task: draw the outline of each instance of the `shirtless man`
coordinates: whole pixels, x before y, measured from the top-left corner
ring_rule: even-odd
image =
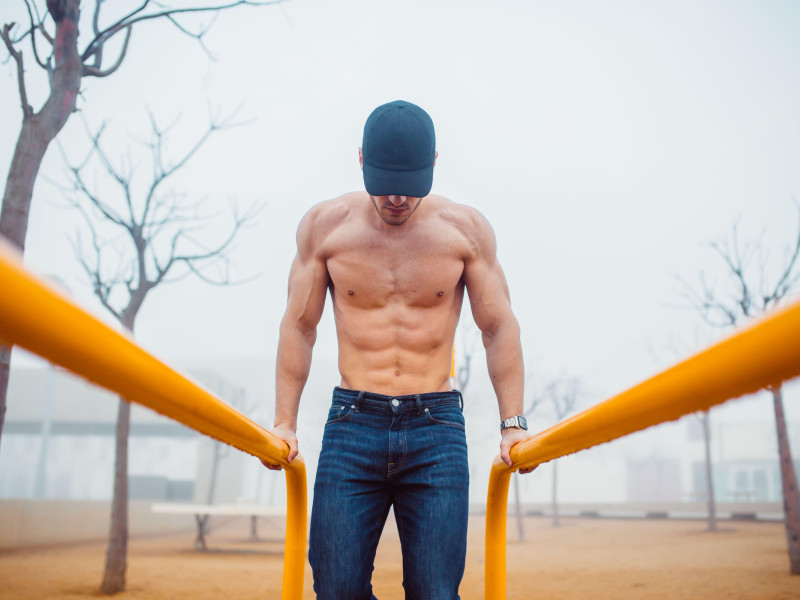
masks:
[[[359,155],[367,191],[347,194],[312,207],[297,229],[297,254],[290,271],[288,304],[280,329],[276,377],[276,412],[273,432],[289,444],[289,463],[298,453],[296,429],[299,400],[309,372],[316,331],[328,291],[333,302],[339,350],[340,385],[335,390],[325,429],[314,490],[309,555],[317,598],[327,600],[374,600],[370,581],[377,544],[391,505],[394,510],[402,547],[406,599],[456,600],[465,564],[468,505],[468,472],[462,398],[450,385],[451,350],[466,288],[475,322],[482,331],[490,376],[498,399],[501,427],[501,457],[510,466],[509,448],[527,437],[524,419],[517,419],[523,408],[523,364],[518,323],[511,310],[507,285],[496,255],[496,242],[490,224],[475,210],[430,193],[436,156],[434,129],[430,117],[418,106],[400,100],[378,107],[368,118]]]

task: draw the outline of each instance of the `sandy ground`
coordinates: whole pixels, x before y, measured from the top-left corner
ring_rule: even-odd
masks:
[[[736,600],[743,599],[800,600],[800,576],[789,576],[785,537],[782,523],[721,522],[722,532],[706,533],[704,522],[647,520],[566,519],[555,529],[546,518],[526,518],[526,542],[516,542],[516,524],[510,519],[508,558],[508,599],[589,599],[593,600],[658,599]],[[126,600],[233,599],[239,600],[280,598],[282,563],[282,535],[279,527],[259,526],[263,541],[249,541],[248,520],[239,519],[218,525],[209,535],[209,553],[193,550],[193,533],[131,540],[126,591],[115,597]],[[0,597],[4,600],[98,598],[105,551],[103,542],[76,545],[0,552]],[[402,600],[400,547],[393,522],[389,522],[378,552],[373,582],[379,600]],[[467,567],[460,593],[463,600],[483,599],[483,516],[473,516],[470,522]],[[304,600],[313,598],[310,571],[307,567]]]

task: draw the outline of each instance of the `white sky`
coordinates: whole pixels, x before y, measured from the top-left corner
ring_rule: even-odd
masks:
[[[582,378],[593,403],[634,384],[678,358],[665,347],[670,339],[711,339],[693,312],[674,308],[682,301],[676,273],[696,282],[698,271],[721,272],[706,243],[729,232],[734,219],[741,216],[743,237],[760,235],[782,253],[797,229],[797,212],[792,203],[800,191],[800,4],[790,1],[548,1],[462,1],[292,0],[278,7],[237,9],[219,17],[206,41],[218,60],[209,62],[196,43],[164,24],[148,23],[135,29],[125,66],[109,79],[85,79],[79,107],[92,129],[107,120],[107,144],[117,156],[147,128],[145,106],[164,124],[182,114],[173,138],[176,147],[185,147],[205,125],[209,104],[226,115],[242,105],[238,118],[248,125],[218,133],[173,184],[190,198],[207,198],[212,211],[230,201],[267,203],[256,225],[243,233],[234,255],[241,276],[259,275],[252,283],[217,289],[191,281],[153,291],[140,314],[136,334],[143,345],[168,360],[241,356],[273,358],[298,220],[312,204],[362,186],[356,155],[365,118],[376,105],[401,97],[422,105],[436,122],[439,156],[433,191],[480,209],[494,225],[515,311],[521,323],[528,368],[540,379],[562,370]],[[25,256],[30,268],[62,278],[80,301],[100,312],[74,260],[66,235],[74,230],[73,215],[55,206],[60,191],[40,178],[36,187]],[[19,128],[20,112],[13,64],[0,66],[0,164],[7,168]],[[81,121],[73,117],[59,137],[67,153],[79,160],[87,144]],[[317,355],[334,356],[335,339],[329,310],[320,328]],[[52,146],[40,174],[64,182],[63,161]],[[28,51],[29,94],[37,110],[44,97]],[[3,21],[23,19],[23,2],[3,2]]]

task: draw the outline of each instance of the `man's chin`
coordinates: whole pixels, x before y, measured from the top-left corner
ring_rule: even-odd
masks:
[[[401,217],[395,217],[389,218],[383,217],[383,221],[387,224],[391,226],[398,226],[402,225],[408,221],[408,216],[403,216]]]
[[[410,218],[412,211],[405,211],[399,214],[395,214],[387,211],[378,211],[380,216],[384,222],[390,225],[401,225],[405,223]]]

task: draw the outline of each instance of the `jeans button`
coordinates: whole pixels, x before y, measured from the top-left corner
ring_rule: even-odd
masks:
[[[391,400],[391,404],[396,407],[400,405],[400,401],[397,399],[395,398]]]

